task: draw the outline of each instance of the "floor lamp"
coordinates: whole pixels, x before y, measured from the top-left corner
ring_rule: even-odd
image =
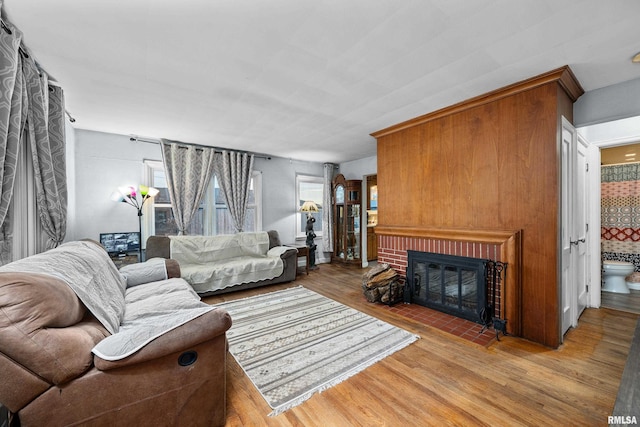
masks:
[[[136,188],[132,186],[124,186],[118,187],[118,191],[112,193],[111,200],[118,202],[123,202],[133,207],[137,210],[139,226],[139,234],[140,238],[139,247],[139,262],[143,262],[142,251],[142,210],[143,206],[148,199],[152,198],[158,194],[159,190],[155,188],[143,185],[139,185],[139,192],[136,192]],[[140,198],[138,198],[138,194],[140,194]]]

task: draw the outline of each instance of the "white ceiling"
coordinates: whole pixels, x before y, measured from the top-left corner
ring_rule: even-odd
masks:
[[[640,51],[640,1],[634,0],[249,0],[3,0],[7,18],[24,33],[24,43],[48,74],[58,81],[65,91],[67,110],[76,119],[75,128],[225,147],[308,161],[341,162],[376,155],[376,143],[369,133],[568,64],[587,91],[640,77],[640,64],[632,64],[630,58]]]

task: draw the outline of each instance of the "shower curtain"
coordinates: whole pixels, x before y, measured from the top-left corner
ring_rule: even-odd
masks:
[[[601,166],[601,236],[602,256],[603,260],[614,260],[632,262],[635,267],[635,271],[640,271],[640,163],[631,163],[627,164],[605,165]]]

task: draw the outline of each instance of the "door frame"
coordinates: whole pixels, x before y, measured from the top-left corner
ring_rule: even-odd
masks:
[[[599,168],[601,161],[600,149],[638,143],[640,139],[637,126],[629,125],[629,123],[636,123],[637,117],[624,119],[584,126],[577,128],[578,133],[585,137],[589,143],[589,164]],[[591,288],[589,293],[590,307],[598,309],[601,305],[601,287],[602,283],[601,274],[601,247],[600,243],[601,213],[601,173],[590,173],[588,192],[592,195],[589,210],[589,231],[588,236],[590,240],[591,278]]]

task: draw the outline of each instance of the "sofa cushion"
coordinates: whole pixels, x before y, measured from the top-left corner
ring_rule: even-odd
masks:
[[[126,289],[126,310],[124,318],[118,333],[108,337],[93,348],[93,353],[101,359],[109,361],[118,360],[131,356],[151,341],[180,326],[214,309],[215,308],[200,301],[199,297],[187,282],[179,278],[174,278],[145,284]]]
[[[211,262],[208,264],[199,264],[181,265],[182,276],[193,288],[196,292],[201,293],[222,289],[244,283],[256,282],[262,280],[268,280],[281,275],[284,269],[284,264],[282,260],[279,256],[258,257],[252,256],[240,256],[235,258],[217,262]]]
[[[37,375],[54,384],[64,383],[78,376],[90,368],[92,363],[91,349],[109,333],[94,319],[88,316],[85,308],[71,288],[63,281],[57,278],[42,274],[15,272],[0,272],[0,351]]]

